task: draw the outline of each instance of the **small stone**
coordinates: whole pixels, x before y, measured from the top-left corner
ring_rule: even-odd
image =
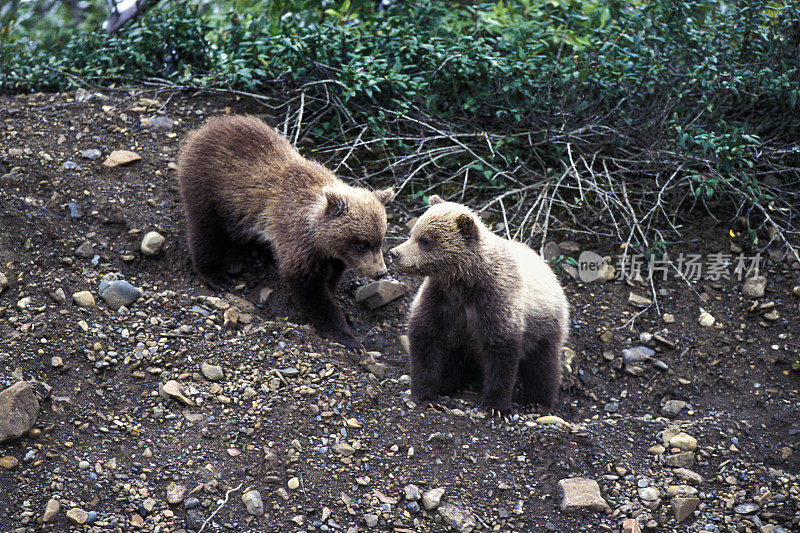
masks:
[[[407,484],[403,490],[405,499],[412,501],[419,500],[421,496],[419,490],[417,486],[413,484]]]
[[[657,488],[651,487],[638,488],[638,495],[641,500],[646,501],[656,501],[661,497]]]
[[[122,280],[107,280],[102,281],[98,289],[98,294],[106,303],[109,307],[115,311],[124,306],[127,308],[139,298],[141,294],[138,288],[126,281]]]
[[[627,364],[632,363],[636,363],[648,360],[655,355],[655,351],[645,346],[636,346],[638,347],[626,348],[621,351],[623,362]]]
[[[709,313],[704,311],[699,315],[698,320],[699,324],[704,327],[708,327],[712,326],[715,322],[715,318]]]
[[[201,371],[203,375],[207,379],[211,381],[219,381],[223,379],[224,375],[223,371],[221,366],[211,364],[207,362],[203,362],[201,365]]]
[[[557,416],[553,415],[543,415],[545,416],[538,417],[535,422],[542,425],[551,425],[568,426],[569,424],[561,418]]]
[[[558,484],[563,493],[563,497],[560,507],[561,511],[568,514],[577,513],[588,511],[593,512],[602,512],[609,513],[611,509],[601,495],[598,483],[594,480],[586,478],[576,478],[561,479]]]
[[[679,468],[674,471],[674,473],[677,477],[689,483],[696,484],[700,484],[704,482],[703,477],[699,474],[687,468]]]
[[[6,470],[11,470],[18,466],[19,462],[14,456],[7,455],[0,458],[0,466]]]
[[[130,522],[133,527],[138,529],[142,527],[144,523],[144,520],[140,514],[136,513],[135,513],[131,515]]]
[[[227,309],[223,312],[223,327],[230,329],[235,329],[240,321],[240,313],[236,309],[231,307]]]
[[[734,511],[738,514],[750,514],[754,513],[760,509],[759,505],[752,502],[740,504],[734,507]]]
[[[681,432],[669,439],[669,445],[673,447],[678,448],[685,451],[692,451],[697,449],[697,440],[693,437],[683,432]]]
[[[300,482],[298,478],[297,477],[293,477],[288,481],[287,485],[290,490],[295,490],[299,488],[300,486]]]
[[[425,509],[429,510],[433,510],[439,507],[442,498],[444,494],[445,490],[444,488],[436,488],[424,492],[422,496],[422,502]]]
[[[260,492],[256,490],[250,490],[242,495],[242,501],[245,506],[248,513],[254,516],[259,517],[264,516],[265,510]]]
[[[0,293],[4,292],[4,291],[10,287],[9,281],[8,280],[6,276],[1,272],[0,273]]]
[[[95,255],[95,251],[93,245],[90,241],[84,241],[79,247],[75,249],[74,254],[79,257],[87,258],[91,258]]]
[[[400,343],[403,350],[406,354],[410,354],[410,340],[408,336],[409,335],[400,335],[399,338]]]
[[[694,465],[695,459],[694,452],[689,451],[676,454],[668,455],[664,457],[664,465],[672,467],[689,467]]]
[[[647,449],[647,453],[651,455],[661,455],[666,451],[664,446],[660,444],[657,444]]]
[[[641,530],[639,526],[637,520],[628,518],[623,521],[621,529],[621,533],[641,533]]]
[[[115,150],[109,155],[103,163],[104,166],[111,168],[122,165],[126,165],[142,159],[140,155],[134,152],[126,150]]]
[[[95,299],[90,291],[80,291],[72,294],[72,298],[75,304],[83,308],[90,308],[96,305]]]
[[[628,303],[635,307],[642,308],[646,308],[652,304],[652,300],[646,297],[639,295],[634,292],[629,293]]]
[[[102,152],[98,149],[88,149],[81,151],[81,158],[88,159],[93,161],[97,160],[102,156]]]
[[[663,322],[667,324],[672,324],[676,322],[675,316],[669,313],[664,313],[662,317]]]
[[[30,431],[36,421],[39,409],[39,402],[33,389],[26,381],[20,381],[0,392],[0,443],[23,436]]]
[[[267,302],[270,296],[274,291],[274,289],[267,287],[265,287],[259,290],[258,299],[258,303],[262,305]]]
[[[69,521],[76,525],[82,525],[88,522],[88,513],[80,508],[73,508],[66,512],[66,515]]]
[[[687,498],[683,497],[677,497],[672,499],[671,504],[674,518],[679,523],[683,521],[693,513],[697,508],[700,502],[700,498],[692,497]]]
[[[50,499],[47,503],[43,512],[41,519],[42,523],[48,523],[52,521],[61,510],[61,505],[59,501],[55,499]]]
[[[407,287],[403,284],[397,281],[391,280],[381,280],[372,282],[360,287],[356,291],[355,298],[357,302],[365,305],[370,309],[375,309],[383,306],[403,296],[407,291]]]
[[[173,128],[174,122],[170,117],[157,115],[152,117],[144,117],[140,119],[141,126],[148,129],[156,131],[168,131]]]
[[[186,491],[186,487],[178,483],[172,482],[167,485],[166,494],[167,502],[171,505],[175,505],[181,503],[184,499]]]
[[[141,242],[140,249],[141,253],[147,256],[153,256],[159,253],[163,248],[166,239],[159,233],[155,231],[152,231],[145,234]]]
[[[348,444],[343,442],[339,442],[332,446],[332,451],[341,455],[345,457],[348,457],[354,454],[356,450]]]
[[[180,384],[174,380],[170,380],[162,385],[159,385],[159,395],[163,398],[167,399],[171,398],[176,399],[189,406],[195,406],[194,402],[183,394]]]
[[[364,515],[364,519],[366,523],[369,528],[373,528],[377,527],[379,520],[378,516],[374,514],[370,513]]]
[[[459,533],[470,533],[476,528],[477,523],[473,513],[453,504],[446,503],[437,508],[437,513],[448,526]]]
[[[542,258],[546,261],[550,262],[559,257],[562,253],[561,249],[558,244],[552,241],[547,242],[542,250]]]
[[[56,288],[58,289],[48,294],[53,300],[56,304],[63,305],[66,301],[66,294],[62,288]]]
[[[675,418],[687,405],[685,401],[679,400],[668,400],[664,405],[661,410],[661,414],[669,418]]]
[[[746,297],[752,299],[757,299],[764,296],[767,282],[766,277],[759,275],[757,271],[754,276],[747,278],[744,282],[742,288],[742,294]]]

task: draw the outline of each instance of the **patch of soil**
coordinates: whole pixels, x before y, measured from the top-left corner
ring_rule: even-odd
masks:
[[[443,502],[469,510],[480,528],[501,531],[616,531],[625,518],[636,518],[643,527],[663,531],[753,531],[768,524],[788,531],[800,526],[800,436],[798,356],[798,273],[783,262],[766,261],[767,295],[755,301],[744,297],[737,278],[687,283],[674,277],[653,286],[658,302],[642,312],[627,303],[630,292],[652,298],[650,285],[621,281],[581,283],[562,273],[573,315],[569,348],[574,352],[555,414],[566,423],[547,424],[536,415],[518,413],[509,421],[487,419],[474,392],[443,399],[447,412],[420,409],[407,400],[406,357],[399,341],[418,280],[392,274],[411,288],[404,298],[372,312],[356,304],[352,295],[366,280],[348,273],[338,295],[358,335],[382,366],[368,371],[354,356],[315,335],[295,312],[268,253],[247,246],[230,255],[230,266],[240,284],[233,297],[211,293],[194,277],[188,257],[173,169],[182,137],[207,118],[225,111],[245,112],[249,106],[235,99],[160,94],[143,90],[0,97],[0,269],[12,286],[0,295],[0,384],[3,388],[20,379],[43,381],[52,387],[31,436],[0,444],[0,456],[14,456],[20,465],[0,473],[0,531],[66,530],[66,511],[77,506],[91,513],[95,530],[175,531],[189,529],[211,531],[442,531],[452,527],[441,513],[404,498],[403,487],[444,488]],[[699,441],[691,469],[700,474],[698,511],[679,525],[672,516],[669,487],[684,484],[676,470],[663,462],[671,450],[653,454],[659,433],[675,424]],[[614,514],[565,515],[559,509],[558,479],[583,476],[597,480]],[[96,295],[102,274],[117,272],[144,292],[126,314],[114,313]],[[699,253],[730,252],[729,227],[700,219],[686,229],[693,239],[677,246]],[[406,219],[424,209],[399,197],[391,206],[387,248],[404,239]],[[642,344],[640,333],[659,361],[623,364],[621,349]],[[166,237],[165,251],[152,258],[138,252],[143,234],[156,230]],[[136,151],[143,159],[128,166],[105,168],[102,159],[117,149]],[[261,492],[266,514],[258,519],[247,514],[240,495],[252,488]],[[179,380],[194,406],[158,396],[158,388],[168,380]],[[171,131],[150,131],[139,120],[163,113],[177,122]],[[674,421],[661,415],[662,404],[672,398],[689,403]],[[60,500],[62,510],[49,525],[38,522],[48,499]],[[185,503],[168,504],[165,489],[171,482],[186,486]],[[70,295],[84,289],[95,293],[97,306],[80,309]],[[200,373],[202,361],[222,366],[224,379],[213,383]],[[643,482],[659,488],[661,498],[655,504],[638,496]],[[235,327],[224,327],[224,310],[231,305],[245,316]],[[581,242],[582,248],[617,256],[615,244]],[[712,328],[698,324],[701,307],[716,318]],[[736,505],[758,500],[757,512],[736,512]],[[87,258],[74,252],[87,241],[94,251]],[[262,305],[257,297],[264,286],[275,290]],[[100,150],[99,160],[83,158],[83,150]],[[67,299],[51,296],[60,288]],[[659,334],[668,342],[646,339]]]

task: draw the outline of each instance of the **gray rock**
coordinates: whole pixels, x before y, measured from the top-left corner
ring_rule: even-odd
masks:
[[[103,156],[99,149],[88,149],[81,151],[81,157],[87,159],[94,161],[99,159]]]
[[[641,500],[648,501],[657,501],[660,497],[659,490],[653,487],[647,487],[643,488],[638,488],[638,495]]]
[[[661,410],[661,414],[669,418],[675,418],[687,405],[685,401],[679,400],[668,400],[664,405]]]
[[[672,509],[675,520],[680,523],[692,514],[696,509],[700,503],[700,499],[695,497],[683,498],[685,497],[675,497],[671,502]]]
[[[370,309],[376,309],[389,303],[404,295],[407,291],[407,287],[403,284],[397,281],[389,280],[382,280],[369,283],[360,287],[356,291],[355,298],[357,302],[365,305]]]
[[[368,513],[370,514],[365,514],[364,517],[365,522],[369,528],[374,528],[378,526],[379,519],[377,515],[372,513]]]
[[[77,257],[92,258],[95,254],[94,247],[90,241],[85,241],[74,251],[74,255],[79,256]]]
[[[348,457],[354,454],[356,450],[348,444],[344,442],[338,442],[331,447],[332,451],[343,456]]]
[[[39,403],[32,387],[26,381],[19,381],[0,393],[0,443],[23,436],[32,428],[36,421],[39,409]]]
[[[645,346],[635,346],[637,347],[627,348],[622,350],[621,353],[624,363],[628,364],[641,362],[650,359],[655,355],[655,351]]]
[[[167,487],[166,491],[166,495],[167,501],[170,505],[180,504],[184,499],[186,491],[186,487],[180,483],[171,482]]]
[[[75,170],[80,169],[80,167],[76,162],[69,160],[66,161],[62,163],[62,168],[66,169],[67,170]]]
[[[601,495],[598,483],[594,480],[586,478],[569,478],[563,479],[558,482],[559,487],[563,493],[563,498],[560,505],[561,511],[568,514],[586,512],[602,512],[609,513],[611,509]]]
[[[155,116],[147,118],[141,118],[141,126],[151,130],[158,131],[168,131],[172,129],[174,125],[174,121],[170,118],[166,116]]]
[[[265,510],[260,492],[256,490],[251,490],[242,495],[242,501],[246,508],[247,512],[251,515],[258,517],[264,516]]]
[[[750,514],[754,513],[760,509],[760,507],[758,504],[751,502],[740,504],[734,507],[734,511],[738,514]]]
[[[684,452],[670,455],[666,455],[664,458],[664,465],[672,467],[689,467],[694,465],[695,459],[694,453],[691,451]]]
[[[694,484],[701,484],[704,482],[704,478],[699,474],[687,468],[677,468],[674,473],[677,477],[689,483]]]
[[[0,293],[4,292],[4,291],[10,287],[10,285],[6,276],[1,272],[0,273]]]
[[[143,238],[140,246],[140,250],[144,255],[151,256],[158,254],[163,248],[166,239],[159,233],[155,231],[150,231]]]
[[[546,244],[542,250],[542,257],[544,260],[549,262],[553,260],[558,258],[562,253],[561,249],[557,243],[551,241]]]
[[[413,501],[419,500],[421,496],[419,490],[417,486],[413,484],[408,484],[403,488],[404,493],[404,497],[408,500]]]
[[[201,371],[204,377],[211,381],[219,381],[223,379],[224,375],[223,371],[221,366],[213,365],[204,361],[201,365]]]
[[[423,493],[422,497],[422,501],[423,505],[427,510],[431,510],[436,509],[440,505],[442,497],[446,489],[443,488],[436,488],[427,491]]]
[[[450,503],[445,503],[436,510],[438,514],[449,527],[460,533],[470,533],[475,529],[477,525],[475,517],[473,513],[458,506]]]
[[[116,311],[123,306],[128,307],[139,298],[141,294],[138,288],[126,281],[122,280],[105,280],[100,283],[98,290],[99,296],[103,299],[110,308]]]

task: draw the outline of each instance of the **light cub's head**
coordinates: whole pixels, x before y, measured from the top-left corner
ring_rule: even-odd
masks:
[[[331,256],[340,259],[349,267],[373,279],[382,278],[387,272],[382,251],[382,247],[387,227],[385,205],[393,198],[393,189],[374,191],[342,185],[324,187],[315,225],[317,245]]]
[[[463,205],[443,201],[438,195],[432,195],[429,200],[430,207],[419,219],[412,229],[410,238],[402,244],[390,250],[389,254],[393,257],[393,264],[406,273],[424,276],[444,275],[448,276],[459,275],[468,270],[480,243],[481,231],[485,228],[472,211]]]

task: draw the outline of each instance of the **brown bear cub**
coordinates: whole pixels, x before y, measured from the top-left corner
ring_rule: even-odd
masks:
[[[521,403],[550,408],[555,404],[560,384],[560,355],[567,336],[569,315],[567,300],[557,278],[544,260],[526,245],[495,236],[468,207],[431,196],[429,208],[413,228],[409,239],[389,252],[399,270],[426,277],[412,304],[408,326],[412,398],[419,403],[428,404],[439,395],[448,395],[480,379],[483,404],[493,414],[508,414],[512,408],[512,398],[516,382],[521,386]]]
[[[299,310],[321,334],[356,351],[364,351],[363,346],[354,336],[334,298],[334,292],[344,271],[349,267],[377,280],[387,273],[381,249],[387,226],[384,205],[394,196],[391,190],[371,191],[346,185],[321,164],[303,158],[285,138],[265,123],[253,117],[225,116],[210,119],[203,127],[189,134],[182,148],[178,163],[178,179],[186,221],[187,240],[193,263],[200,279],[216,291],[232,285],[224,270],[225,253],[231,244],[247,242],[271,243],[281,278],[287,285]]]

